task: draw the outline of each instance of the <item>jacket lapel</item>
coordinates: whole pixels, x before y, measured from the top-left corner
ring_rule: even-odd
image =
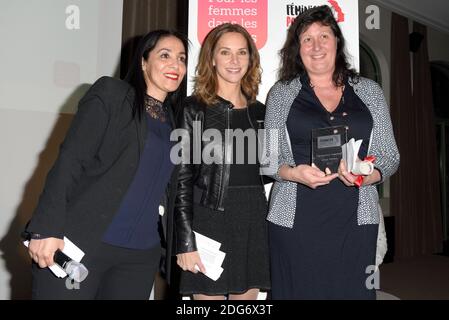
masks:
[[[136,123],[136,128],[139,146],[139,159],[141,155],[142,155],[145,142],[146,139],[147,127],[146,115],[143,113],[141,118],[140,118],[136,115],[134,119],[135,125]]]

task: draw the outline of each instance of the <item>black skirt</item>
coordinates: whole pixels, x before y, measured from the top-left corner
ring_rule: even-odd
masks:
[[[215,282],[200,272],[196,274],[187,271],[182,271],[179,291],[183,294],[203,294],[212,295],[239,294],[253,288],[268,290],[270,286],[269,259],[267,227],[266,217],[268,208],[262,186],[239,186],[228,188],[224,206],[226,211],[220,212],[197,205],[194,206],[193,230],[217,241],[221,242],[220,250],[227,253],[222,265],[224,270],[219,279]]]

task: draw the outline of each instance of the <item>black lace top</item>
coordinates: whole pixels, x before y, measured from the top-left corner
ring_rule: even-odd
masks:
[[[148,114],[154,119],[158,119],[162,122],[166,122],[168,117],[168,114],[166,108],[162,102],[146,94],[145,99],[145,109]]]

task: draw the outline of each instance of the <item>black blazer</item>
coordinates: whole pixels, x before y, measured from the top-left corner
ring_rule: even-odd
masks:
[[[103,77],[96,81],[79,103],[79,107],[66,137],[60,148],[59,156],[47,177],[44,190],[39,200],[38,205],[28,226],[27,231],[60,238],[66,236],[87,253],[86,257],[95,250],[108,226],[111,222],[136,172],[146,136],[146,122],[144,118],[132,117],[132,107],[134,99],[134,89],[126,82],[108,77]]]

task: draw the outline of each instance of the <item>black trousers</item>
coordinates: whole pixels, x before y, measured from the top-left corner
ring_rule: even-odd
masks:
[[[153,284],[155,275],[158,269],[161,255],[161,249],[159,245],[147,250],[141,250],[122,248],[102,243],[99,247],[96,254],[91,257],[85,257],[82,261],[89,271],[87,278],[82,283],[74,283],[67,277],[63,279],[57,277],[47,268],[42,269],[35,263],[33,263],[32,270],[33,281],[32,286],[32,299],[37,300],[53,300],[57,299],[66,300],[91,300],[95,299],[104,300],[145,300],[149,299]]]

